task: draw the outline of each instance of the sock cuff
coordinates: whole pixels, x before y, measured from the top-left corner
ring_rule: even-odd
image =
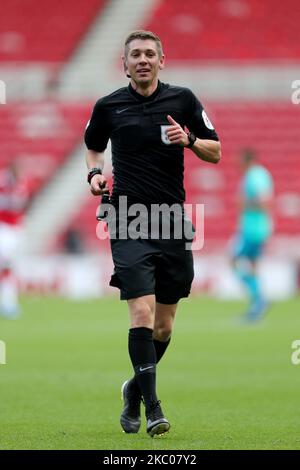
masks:
[[[171,335],[167,341],[161,341],[154,338],[153,337],[153,342],[158,344],[159,345],[163,345],[168,346],[171,340]]]
[[[149,340],[153,341],[153,329],[145,327],[139,327],[137,328],[133,328],[129,329],[129,338],[137,340]]]

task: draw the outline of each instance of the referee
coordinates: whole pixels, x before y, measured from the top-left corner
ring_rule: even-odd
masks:
[[[186,236],[174,237],[174,227],[179,218],[169,211],[170,237],[166,239],[160,235],[166,221],[160,216],[159,223],[159,236],[152,237],[150,229],[140,237],[120,236],[121,210],[120,200],[126,198],[127,206],[135,204],[145,207],[145,215],[151,207],[163,204],[170,207],[175,204],[181,208],[180,223],[186,224],[183,207],[185,196],[183,183],[184,169],[184,147],[190,148],[197,157],[209,163],[218,163],[221,153],[219,139],[200,102],[189,89],[159,82],[158,71],[164,68],[165,57],[159,37],[150,31],[134,31],[126,39],[123,60],[125,74],[130,80],[128,85],[97,101],[86,129],[85,138],[87,149],[88,180],[93,195],[98,196],[107,192],[107,183],[102,171],[104,163],[104,152],[111,138],[114,183],[111,198],[118,228],[110,231],[112,255],[115,269],[109,284],[120,289],[121,300],[127,300],[130,318],[130,324],[128,344],[130,358],[134,369],[134,377],[123,384],[122,393],[124,405],[120,420],[123,430],[128,433],[139,432],[141,421],[140,404],[144,401],[148,435],[152,437],[169,431],[170,424],[164,415],[156,393],[156,366],[169,346],[178,300],[189,295],[194,274],[192,252],[186,249]],[[129,216],[126,227],[131,221]]]

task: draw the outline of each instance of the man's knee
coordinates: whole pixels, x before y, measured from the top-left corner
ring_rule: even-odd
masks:
[[[130,306],[132,327],[146,327],[153,328],[154,312],[150,305],[146,302],[138,299],[131,302]]]
[[[176,314],[177,304],[169,305],[165,305],[156,303],[156,309],[153,338],[157,340],[162,342],[166,342],[170,339],[172,332],[174,319]]]
[[[153,338],[159,341],[164,342],[168,341],[171,336],[172,332],[172,325],[168,323],[169,324],[163,324],[155,325],[154,329]]]

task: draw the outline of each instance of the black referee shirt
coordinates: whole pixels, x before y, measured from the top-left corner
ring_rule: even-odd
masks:
[[[184,170],[184,148],[179,145],[169,144],[165,134],[166,126],[170,125],[167,119],[168,113],[183,127],[185,126],[199,138],[218,141],[218,137],[200,102],[188,88],[173,86],[159,82],[158,86],[154,93],[148,97],[144,97],[135,91],[130,84],[97,101],[85,133],[85,142],[88,149],[103,153],[110,138],[112,146],[112,159],[114,182],[112,197],[112,203],[116,204],[119,196],[124,195],[128,196],[128,204],[137,203],[169,203],[183,203],[185,199],[185,193],[183,184]]]

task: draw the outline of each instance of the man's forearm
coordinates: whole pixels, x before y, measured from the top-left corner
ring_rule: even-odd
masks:
[[[104,152],[102,152],[100,153],[92,150],[88,150],[86,156],[86,161],[88,169],[95,168],[99,168],[102,170],[103,170],[104,164]]]
[[[201,139],[197,138],[194,144],[191,149],[195,154],[197,157],[207,162],[214,163],[218,163],[221,157],[221,146],[220,142],[212,140]]]

